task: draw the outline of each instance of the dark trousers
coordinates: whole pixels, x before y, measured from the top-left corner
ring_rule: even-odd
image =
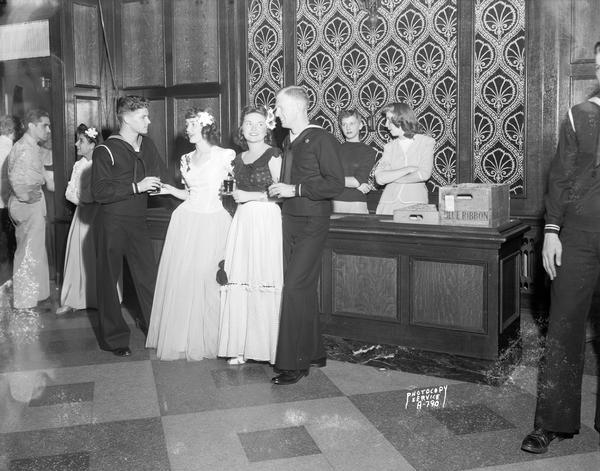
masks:
[[[566,228],[561,231],[560,238],[563,246],[562,259],[562,266],[558,267],[557,276],[551,285],[551,301],[548,331],[546,341],[545,360],[541,366],[535,422],[536,426],[555,432],[568,433],[578,433],[580,426],[581,391],[585,351],[586,322],[600,271],[600,233],[583,232]],[[600,393],[596,401],[595,427],[600,432]]]
[[[16,247],[15,229],[10,217],[8,207],[0,209],[0,263],[5,263],[7,262],[12,264]]]
[[[311,360],[325,357],[325,351],[321,335],[317,294],[317,285],[321,268],[322,251],[328,235],[329,223],[329,216],[292,216],[283,214],[284,285],[282,293],[282,306],[276,358],[276,367],[281,370],[304,370],[309,368]]]
[[[101,348],[111,350],[128,346],[130,331],[122,315],[117,289],[117,282],[121,274],[124,256],[127,261],[140,306],[142,317],[139,321],[147,328],[149,323],[157,271],[153,249],[144,217],[118,216],[103,212],[101,207],[95,223],[97,242],[97,255],[96,278],[99,318],[99,339]]]

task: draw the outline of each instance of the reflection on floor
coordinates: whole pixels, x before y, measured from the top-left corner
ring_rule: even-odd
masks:
[[[46,303],[34,310],[18,311],[10,310],[10,281],[2,286],[0,313],[0,469],[12,470],[344,470],[578,470],[600,470],[599,435],[592,430],[597,380],[595,364],[586,368],[583,386],[582,431],[576,438],[553,444],[546,455],[536,456],[519,451],[521,438],[530,430],[533,416],[537,369],[527,361],[507,371],[500,381],[481,381],[469,361],[457,362],[452,358],[364,344],[327,337],[329,360],[325,368],[311,370],[309,376],[293,386],[274,386],[269,382],[273,371],[268,365],[253,363],[231,367],[223,360],[161,362],[154,359],[153,352],[143,348],[143,336],[130,320],[132,357],[120,358],[99,350],[91,325],[96,312],[78,311],[59,317],[54,316],[55,302]],[[524,359],[531,358],[531,351],[525,351]]]

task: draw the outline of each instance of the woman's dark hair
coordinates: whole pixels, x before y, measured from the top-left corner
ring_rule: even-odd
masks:
[[[247,151],[248,147],[245,137],[243,136],[242,129],[243,124],[247,115],[254,113],[256,113],[262,116],[267,120],[269,116],[269,111],[267,107],[263,105],[249,105],[242,110],[239,129],[238,130],[238,143],[243,149]],[[264,142],[270,145],[273,145],[273,133],[271,129],[267,126]]]
[[[86,134],[86,131],[88,131],[89,127],[85,124],[82,123],[78,125],[76,133],[77,136],[82,135],[89,141],[87,142],[94,143],[96,146],[100,141],[100,136],[101,138],[100,132],[96,129],[98,128],[93,128],[96,132],[96,136],[92,137],[88,134]]]
[[[391,103],[382,108],[381,113],[385,119],[387,113],[391,114],[390,120],[396,127],[400,127],[403,131],[405,137],[410,138],[414,137],[415,134],[422,132],[421,127],[418,123],[415,113],[408,104],[402,102],[400,103]]]
[[[201,113],[207,113],[213,117],[213,123],[203,126],[201,132],[203,138],[208,142],[213,145],[220,145],[220,134],[216,126],[215,119],[211,109],[209,108],[192,107],[186,111],[185,116],[185,120],[195,118]]]

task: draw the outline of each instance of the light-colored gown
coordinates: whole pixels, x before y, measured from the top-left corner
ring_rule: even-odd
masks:
[[[216,278],[219,262],[224,259],[227,235],[231,221],[229,213],[224,209],[219,193],[221,184],[231,170],[231,163],[235,156],[235,151],[214,146],[211,150],[209,159],[197,167],[191,160],[193,152],[182,156],[180,167],[182,176],[190,196],[174,210],[168,229],[159,266],[146,346],[157,349],[157,357],[162,360],[215,358],[217,354],[220,303],[219,288]]]
[[[383,170],[395,170],[410,166],[418,166],[418,172],[414,175],[403,177],[397,181],[388,183],[385,187],[376,210],[376,214],[386,214],[393,215],[394,210],[415,204],[428,202],[428,191],[425,183],[430,177],[432,172],[435,142],[433,138],[420,134],[415,134],[412,139],[408,140],[395,139],[385,145],[383,149],[383,155],[378,163],[374,173]]]
[[[92,231],[90,230],[97,213],[98,207],[93,201],[90,189],[92,160],[82,158],[74,164],[72,174],[65,193],[66,198],[77,206],[70,226],[66,248],[63,281],[60,300],[62,306],[68,306],[76,310],[96,307],[96,254]]]
[[[219,357],[238,357],[274,363],[278,338],[283,271],[282,232],[281,211],[277,203],[265,201],[251,201],[238,205],[227,239],[224,267],[228,277],[228,284],[221,288],[221,314],[219,330]],[[278,177],[281,169],[280,149],[270,148],[253,163],[245,165],[240,154],[236,157],[234,171],[239,190],[263,192],[273,181],[272,175]]]

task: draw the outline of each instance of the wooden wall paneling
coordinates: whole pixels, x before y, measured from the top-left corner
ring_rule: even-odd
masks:
[[[95,96],[83,96],[75,95],[74,99],[75,101],[75,114],[74,125],[71,131],[72,138],[70,142],[74,143],[74,136],[76,128],[79,124],[83,123],[90,127],[98,127],[100,120],[100,108],[101,104],[99,98]]]
[[[593,50],[592,50],[594,43],[600,39],[598,32],[598,24],[600,17],[600,2],[597,0],[572,0],[571,34],[570,63],[594,63]]]
[[[500,302],[500,313],[501,317],[500,322],[500,330],[503,331],[519,316],[520,306],[519,297],[519,284],[515,280],[519,280],[520,268],[519,264],[520,260],[520,252],[516,252],[510,256],[503,259],[500,263],[500,273],[501,283],[500,285],[502,290]]]
[[[150,99],[149,109],[149,116],[151,123],[148,131],[148,135],[155,144],[167,167],[172,167],[167,151],[168,147],[167,135],[168,137],[167,125],[166,98],[157,98],[155,99]]]
[[[76,86],[85,86],[98,87],[100,84],[99,69],[99,54],[103,52],[103,47],[100,42],[98,10],[96,5],[92,5],[73,2],[72,6],[73,10],[72,14],[74,61],[74,81]]]
[[[151,86],[165,86],[165,58],[163,0],[123,0],[121,7],[121,30],[122,70],[123,84],[124,88],[145,88]]]
[[[475,5],[473,0],[463,0],[457,3],[458,33],[458,73],[457,82],[458,86],[457,121],[457,169],[456,182],[473,182],[473,71],[473,61],[474,14]]]
[[[173,0],[172,4],[173,32],[173,83],[178,84],[204,82],[219,82],[219,22],[215,21],[218,16],[218,5],[217,0]]]
[[[596,92],[598,88],[598,82],[594,75],[591,76],[587,75],[581,76],[570,76],[569,93],[570,101],[569,106],[572,106],[586,100]]]
[[[296,20],[297,4],[298,0],[282,0],[283,43],[284,45],[283,52],[284,86],[296,85],[296,65],[297,67],[296,52],[297,45],[296,38]]]
[[[428,260],[415,257],[410,260],[411,307],[410,321],[411,325],[428,326],[439,326],[477,333],[485,333],[487,329],[487,324],[481,312],[486,312],[484,298],[487,294],[487,270],[485,264],[469,263],[462,263]]]
[[[238,78],[235,88],[230,95],[231,101],[231,108],[235,111],[235,115],[232,116],[231,123],[236,125],[231,132],[237,131],[237,126],[241,118],[240,114],[243,107],[249,105],[248,86],[248,77],[247,64],[248,50],[247,43],[248,39],[247,28],[248,21],[247,16],[246,2],[237,2],[237,6],[235,14],[234,23],[233,36],[235,39],[236,49],[240,52],[236,55],[230,55],[230,57],[237,58],[235,65],[236,75]]]
[[[67,139],[68,132],[65,125],[67,110],[67,103],[65,93],[65,86],[64,65],[62,61],[64,52],[63,48],[66,26],[64,13],[59,8],[49,20],[50,59],[51,79],[51,113],[53,164],[55,182],[54,203],[54,214],[49,214],[48,218],[54,237],[54,272],[50,276],[58,283],[60,282],[64,263],[64,248],[68,233],[68,226],[62,222],[67,215],[67,210],[62,203],[64,199],[64,190],[66,186],[66,174],[64,158],[68,148]]]
[[[383,317],[393,319],[398,319],[398,281],[397,277],[398,261],[396,257],[378,257],[347,254],[334,251],[331,263],[334,304],[332,313],[357,314],[366,317]]]

